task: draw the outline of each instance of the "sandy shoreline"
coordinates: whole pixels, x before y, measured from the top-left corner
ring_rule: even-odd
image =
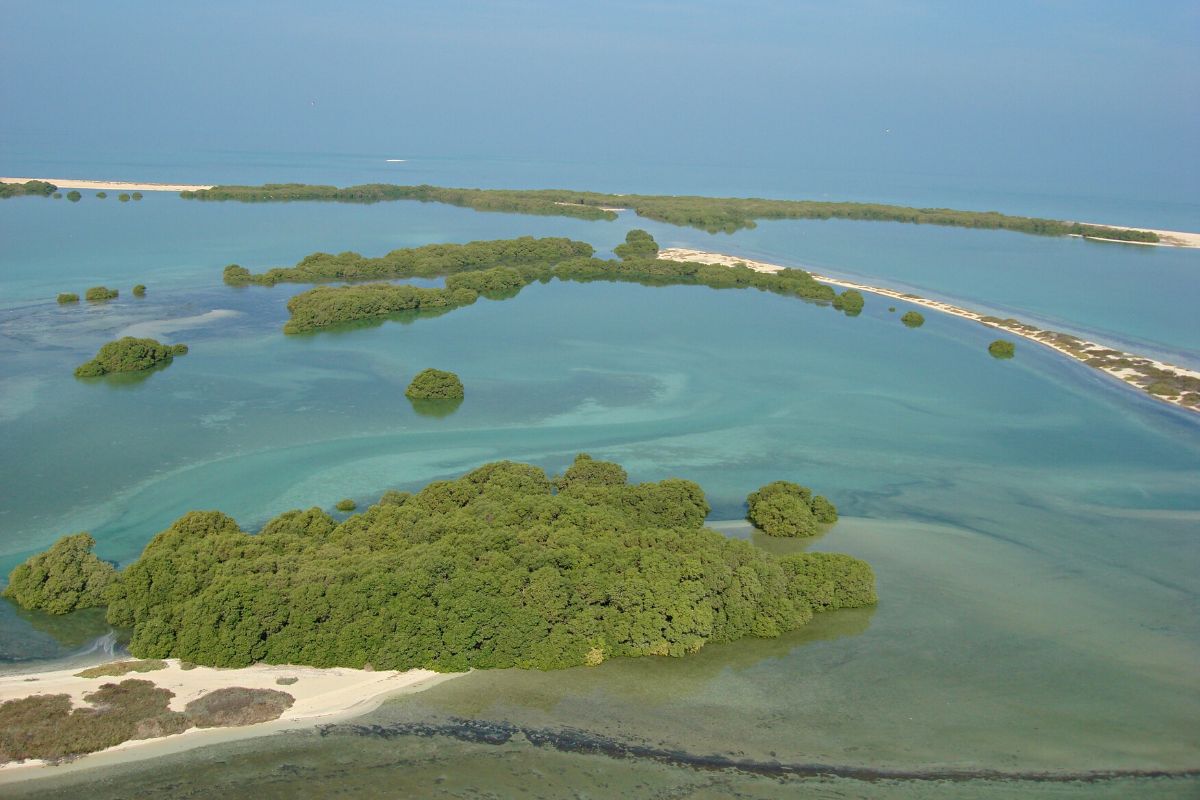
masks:
[[[56,178],[0,177],[0,183],[23,183],[33,180],[45,181],[63,189],[79,189],[125,191],[154,191],[173,192],[202,190],[213,188],[213,185],[167,184],[159,183],[142,183],[118,181],[104,181]]]
[[[456,676],[427,670],[391,671],[369,671],[344,668],[323,669],[282,665],[259,665],[238,669],[218,669],[199,667],[184,671],[178,660],[171,659],[166,669],[117,677],[81,678],[75,675],[83,668],[0,676],[0,702],[41,694],[69,694],[76,706],[83,704],[83,695],[98,689],[102,684],[130,679],[148,680],[175,693],[170,703],[171,710],[182,711],[188,702],[217,689],[235,687],[278,690],[291,694],[296,701],[278,720],[240,727],[194,728],[173,736],[131,741],[56,766],[37,760],[0,765],[0,785],[8,783],[164,755],[206,745],[272,734],[280,731],[309,728],[318,723],[342,721],[369,712],[389,696],[419,691]],[[295,683],[283,686],[275,682],[279,678],[298,678]]]
[[[823,276],[810,271],[815,280],[831,285],[871,293],[977,322],[984,325],[1034,342],[1094,368],[1153,398],[1199,414],[1200,405],[1192,405],[1184,401],[1185,395],[1169,396],[1147,392],[1146,386],[1163,377],[1160,373],[1167,373],[1176,377],[1200,380],[1199,372],[1112,348],[1055,331],[1041,329],[1012,319],[1002,320],[979,312],[911,294],[885,288]],[[666,260],[687,261],[728,266],[743,265],[758,272],[775,273],[786,267],[732,256],[680,248],[660,250],[659,257]]]
[[[1200,247],[1200,233],[1185,232],[1123,226],[1117,226],[1100,223],[1079,223],[1086,225],[1093,225],[1099,227],[1156,233],[1160,238],[1160,242],[1141,242],[1118,239],[1111,239],[1100,237],[1079,237],[1100,241],[1108,241],[1153,246],[1195,248]]]

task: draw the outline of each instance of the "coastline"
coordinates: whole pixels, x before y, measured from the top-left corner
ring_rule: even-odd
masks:
[[[1185,402],[1188,392],[1170,396],[1149,392],[1146,387],[1165,377],[1162,372],[1174,377],[1200,381],[1200,372],[1123,351],[1053,330],[1041,329],[1014,319],[1001,319],[947,303],[896,290],[828,277],[809,271],[813,278],[822,283],[874,294],[976,322],[1039,344],[1095,369],[1155,399],[1195,413],[1200,413],[1200,403]],[[727,266],[743,265],[757,272],[776,273],[787,267],[733,256],[681,248],[662,249],[658,257],[665,260],[688,261]]]
[[[105,181],[56,178],[0,177],[0,183],[23,183],[33,180],[43,181],[64,189],[81,189],[115,191],[150,191],[173,192],[206,190],[214,187],[210,185],[172,184],[158,183],[143,183],[120,181]]]
[[[1078,234],[1069,234],[1069,236],[1097,241],[1114,242],[1148,246],[1194,248],[1200,248],[1200,233],[1110,225],[1102,223],[1081,223],[1079,224],[1107,228],[1120,228],[1128,230],[1153,233],[1161,237],[1159,242],[1143,242],[1128,240],[1089,236],[1082,236]]]
[[[0,764],[0,785],[161,756],[208,745],[313,727],[316,723],[330,723],[348,720],[373,710],[389,697],[421,691],[458,675],[417,669],[402,672],[260,664],[236,669],[200,667],[184,670],[177,659],[169,659],[167,668],[148,672],[96,678],[81,678],[76,675],[82,668],[0,676],[0,702],[41,694],[69,694],[75,707],[83,703],[83,695],[99,689],[101,685],[131,679],[146,680],[175,693],[169,708],[180,712],[193,699],[222,688],[237,687],[280,690],[292,695],[296,702],[277,719],[244,726],[193,728],[169,736],[129,741],[55,765],[38,759]],[[276,678],[299,678],[294,684],[279,685]]]

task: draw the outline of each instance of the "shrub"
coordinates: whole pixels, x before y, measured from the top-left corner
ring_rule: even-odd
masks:
[[[777,481],[761,487],[747,497],[749,521],[768,535],[786,537],[807,537],[818,533],[818,523],[829,524],[837,521],[836,507],[823,496],[814,496],[810,488],[786,481]]]
[[[9,576],[9,583],[2,594],[25,608],[39,610],[58,615],[85,608],[106,605],[106,592],[117,577],[112,565],[99,559],[91,552],[96,542],[88,533],[80,533],[60,538],[45,552],[33,556],[13,569]]]
[[[190,722],[200,728],[249,725],[277,719],[295,703],[292,695],[277,690],[230,687],[213,691],[186,704],[184,713]]]
[[[1146,387],[1146,391],[1152,394],[1163,396],[1172,396],[1180,394],[1180,389],[1175,385],[1167,381],[1160,380],[1152,383]]]
[[[65,304],[78,303],[80,300],[79,295],[75,293],[60,293],[57,297],[57,302],[60,304]]]
[[[118,195],[118,200],[123,203],[127,202],[131,199],[129,193],[122,193]]]
[[[131,194],[133,201],[139,201],[143,199],[143,195],[140,191],[136,191]]]
[[[353,511],[358,507],[354,500],[348,498],[344,498],[336,503],[335,508],[340,511],[345,512]]]
[[[142,284],[138,284],[133,287],[132,292],[135,297],[144,297],[146,293],[146,286]]]
[[[80,192],[76,190],[73,190],[67,193],[67,199],[72,202],[79,202],[82,196]]]
[[[103,345],[94,358],[76,368],[75,373],[76,377],[94,377],[108,374],[144,371],[162,364],[170,363],[176,355],[185,355],[188,351],[187,346],[182,344],[172,345],[165,345],[153,339],[145,338],[125,337]]]
[[[619,464],[595,460],[587,453],[580,453],[563,475],[555,480],[555,484],[560,491],[564,491],[582,486],[624,486],[627,482],[627,473]]]
[[[924,324],[925,320],[924,316],[921,313],[911,309],[901,316],[902,323],[908,327],[913,328],[919,328]]]
[[[109,663],[86,669],[76,674],[76,677],[88,678],[111,677],[118,677],[133,673],[143,673],[165,669],[168,665],[165,661],[153,659],[145,660],[132,660]]]
[[[85,299],[90,302],[102,302],[117,298],[119,295],[119,290],[109,288],[102,286],[96,286],[86,290],[85,295]]]
[[[63,195],[61,192],[54,192],[52,196],[54,198],[53,199],[57,200],[62,199]]]
[[[405,395],[411,399],[426,400],[459,399],[464,398],[464,387],[458,376],[452,372],[430,368],[422,371],[415,376],[406,390]]]
[[[833,302],[834,307],[843,311],[849,316],[855,316],[862,312],[865,302],[862,294],[856,290],[852,289],[848,289],[836,297]]]
[[[628,232],[625,239],[625,243],[615,247],[613,252],[623,261],[656,259],[659,251],[659,246],[651,235],[644,230],[635,229]]]
[[[281,676],[276,679],[276,685],[294,685],[299,681],[298,677],[292,676]]]
[[[1014,357],[1015,353],[1015,343],[1008,340],[995,340],[988,346],[988,351],[994,358],[1001,359],[1009,359]]]
[[[107,192],[103,191],[98,191],[95,196],[99,199],[106,199],[107,197]]]
[[[412,497],[411,493],[394,490],[388,490],[380,497],[379,504],[388,505],[394,505],[398,506],[403,505]]]

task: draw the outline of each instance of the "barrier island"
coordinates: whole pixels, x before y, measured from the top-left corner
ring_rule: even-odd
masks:
[[[189,512],[151,540],[138,559],[117,573],[106,593],[108,622],[133,631],[129,650],[140,659],[176,658],[210,667],[245,667],[258,663],[400,670],[422,667],[442,672],[511,667],[549,669],[598,664],[614,656],[687,656],[710,642],[776,636],[804,625],[817,613],[875,603],[874,575],[866,563],[846,555],[820,552],[777,556],[704,527],[709,506],[699,485],[679,478],[630,485],[620,466],[582,456],[554,481],[536,466],[506,461],[487,464],[454,480],[435,481],[413,495],[394,494],[339,523],[321,508],[285,512],[251,535],[218,510]]]
[[[254,186],[219,185],[206,189],[180,192],[184,199],[208,201],[271,202],[315,201],[365,203],[405,200],[442,203],[484,211],[576,217],[591,220],[615,220],[618,211],[633,210],[638,216],[674,225],[691,227],[715,233],[755,227],[757,220],[806,219],[840,219],[896,222],[985,229],[1000,229],[1047,236],[1075,236],[1144,243],[1160,243],[1159,233],[1150,230],[1114,227],[1050,219],[1008,215],[993,211],[969,211],[939,208],[919,208],[870,203],[688,196],[613,194],[560,189],[520,190],[448,188],[424,185],[367,184],[345,187],[291,183]]]

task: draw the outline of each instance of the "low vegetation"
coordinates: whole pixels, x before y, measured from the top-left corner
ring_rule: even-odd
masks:
[[[101,286],[97,286],[88,288],[85,293],[85,299],[90,302],[105,302],[109,300],[116,299],[119,295],[119,290]]]
[[[405,394],[408,398],[416,400],[444,400],[463,399],[465,395],[463,385],[458,375],[452,372],[429,368],[422,371],[415,376],[407,388]]]
[[[919,328],[926,322],[923,314],[914,310],[910,310],[901,316],[901,322],[908,327],[913,328]]]
[[[747,519],[756,527],[771,536],[784,537],[809,537],[818,533],[822,524],[828,525],[837,522],[837,508],[825,497],[813,494],[811,489],[788,481],[776,481],[760,488],[747,497],[748,511]]]
[[[81,609],[106,605],[106,594],[117,576],[113,566],[94,555],[92,551],[96,541],[87,532],[61,537],[47,550],[30,558],[12,570],[8,583],[2,594],[24,607],[58,615]]]
[[[57,297],[57,302],[60,304],[66,304],[79,303],[80,299],[79,295],[75,293],[60,293]]]
[[[4,199],[21,196],[38,196],[45,197],[54,194],[58,188],[54,185],[45,181],[31,180],[21,183],[0,183],[0,199]]]
[[[773,637],[806,624],[815,612],[876,602],[871,567],[856,559],[821,552],[776,556],[703,527],[709,506],[699,485],[679,479],[629,485],[620,467],[581,456],[563,476],[552,480],[538,467],[510,462],[489,463],[455,480],[435,481],[411,496],[395,495],[339,523],[320,509],[286,512],[254,535],[242,531],[234,520],[218,511],[190,512],[155,537],[109,591],[108,622],[133,631],[129,650],[140,658],[178,658],[210,666],[238,667],[260,662],[385,669],[556,668],[598,663],[615,656],[684,656],[706,645],[750,636]]]
[[[833,307],[842,310],[847,316],[856,316],[860,314],[865,304],[864,296],[856,290],[852,289],[848,289],[836,296],[832,302]]]
[[[101,199],[106,199],[108,195],[106,191],[100,191],[95,194],[96,198]]]
[[[67,193],[67,199],[71,202],[78,202],[81,200],[82,196],[80,192],[76,190],[73,190]]]
[[[1153,232],[1091,225],[1058,220],[1007,215],[992,211],[967,211],[937,208],[916,208],[882,204],[746,198],[609,194],[568,190],[494,190],[372,184],[340,188],[326,185],[268,184],[260,186],[216,186],[211,189],[181,192],[182,197],[195,200],[261,202],[318,201],[368,203],[402,200],[443,203],[485,211],[567,216],[593,220],[617,218],[613,208],[632,209],[638,216],[671,224],[698,228],[714,233],[755,227],[757,219],[839,219],[896,222],[987,229],[1001,229],[1039,235],[1058,236],[1073,235],[1141,242],[1158,242],[1160,237]]]
[[[95,377],[109,374],[145,371],[171,362],[175,356],[187,354],[188,348],[186,344],[167,345],[150,338],[123,337],[102,346],[95,357],[76,368],[75,373],[76,377]]]
[[[353,499],[345,498],[340,500],[335,504],[335,508],[339,511],[348,512],[354,511],[357,507],[357,503]]]
[[[136,284],[132,290],[132,294],[136,297],[144,297],[146,294],[146,286],[142,284]]]
[[[300,333],[362,320],[383,319],[399,313],[443,313],[474,303],[480,296],[498,300],[516,295],[524,286],[536,281],[622,281],[653,285],[704,285],[713,288],[752,288],[835,306],[853,315],[862,310],[862,295],[851,289],[839,296],[830,286],[817,282],[809,273],[798,269],[784,269],[774,273],[761,273],[744,266],[729,266],[635,257],[627,251],[628,260],[605,260],[584,256],[571,256],[562,260],[476,269],[450,264],[455,271],[447,276],[444,288],[427,288],[404,284],[376,283],[336,287],[320,286],[293,296],[287,304],[291,315],[283,330],[287,333]],[[268,282],[282,279],[277,269],[256,277],[237,265],[225,268],[226,281],[246,282],[274,275]],[[657,244],[644,230],[630,233],[641,250],[657,252]],[[589,244],[571,243],[580,247],[558,246],[556,252],[591,250]],[[313,259],[322,264],[321,253],[301,261],[298,267]],[[354,253],[348,263],[357,263],[363,258]],[[437,269],[436,264],[428,264],[428,270]],[[426,278],[438,273],[426,271]]]
[[[80,671],[76,676],[85,678],[120,677],[133,673],[144,673],[166,669],[168,665],[165,661],[157,659],[146,659],[115,662],[100,665]]]
[[[169,704],[174,693],[147,680],[129,679],[116,683],[106,683],[84,697],[85,704],[74,708],[68,694],[36,695],[0,704],[0,763],[38,759],[55,763],[131,741],[181,733],[189,728],[251,724],[276,719],[295,702],[292,696],[277,690],[233,687],[212,692],[190,702],[183,712],[171,711]]]
[[[988,351],[994,358],[1001,359],[1009,359],[1014,357],[1015,353],[1015,343],[1010,340],[999,339],[992,342],[988,347]]]
[[[131,199],[129,193],[122,193],[118,195],[118,200],[123,203],[127,202]]]

